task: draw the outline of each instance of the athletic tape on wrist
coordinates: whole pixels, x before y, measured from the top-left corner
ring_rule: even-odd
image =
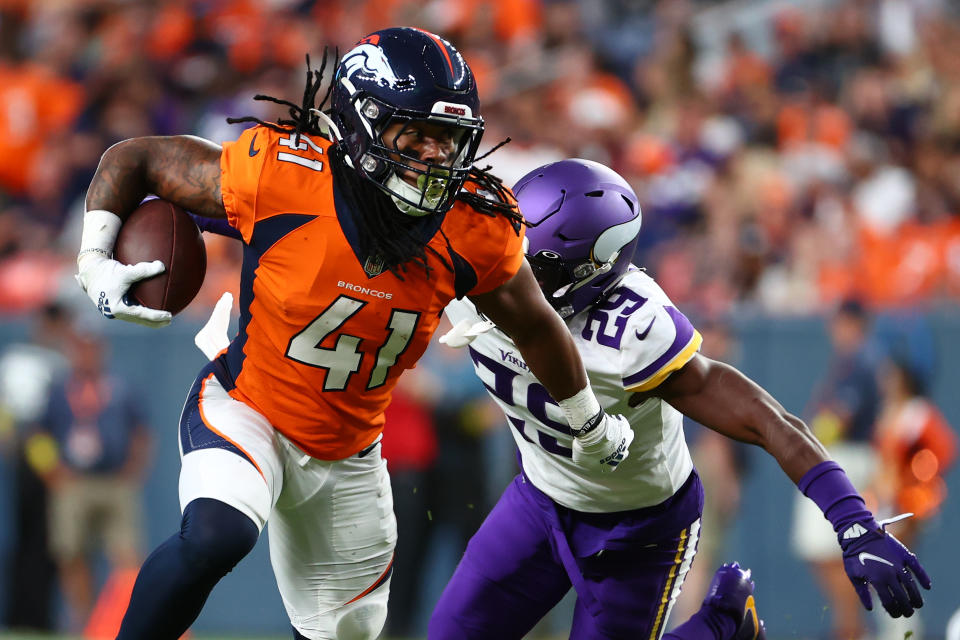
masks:
[[[562,410],[566,419],[572,430],[577,431],[581,429],[596,418],[597,414],[602,412],[600,405],[590,386],[587,386],[572,397],[559,401],[558,403]]]
[[[580,432],[574,434],[582,447],[589,447],[605,439],[607,434],[607,426],[604,413],[601,409]]]
[[[84,213],[83,227],[79,255],[83,255],[94,250],[98,250],[108,256],[112,255],[118,233],[122,225],[122,220],[114,213],[104,210],[91,210]]]

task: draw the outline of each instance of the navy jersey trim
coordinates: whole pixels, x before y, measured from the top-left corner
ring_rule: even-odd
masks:
[[[200,412],[199,403],[200,395],[204,381],[212,373],[217,374],[215,365],[212,361],[203,368],[191,388],[180,418],[179,427],[179,436],[183,455],[199,450],[215,448],[231,452],[245,459],[259,471],[259,467],[245,452],[210,429],[203,420]]]
[[[242,368],[245,357],[244,349],[247,338],[247,328],[251,318],[250,308],[254,298],[253,287],[261,257],[282,238],[294,230],[315,219],[317,215],[301,214],[280,214],[255,223],[250,243],[244,243],[240,285],[240,317],[238,334],[231,342],[226,353],[215,361],[219,363],[219,367],[215,372],[219,381],[229,391],[235,388],[235,381]]]
[[[333,182],[333,196],[335,212],[341,229],[358,262],[363,265],[367,262],[368,256],[356,222],[356,214],[350,206],[338,183],[335,174]],[[440,229],[447,212],[425,216],[421,218],[410,218],[411,222],[409,229],[411,234],[418,237],[425,246]],[[406,215],[397,210],[397,215]],[[369,277],[375,277],[378,273]]]
[[[317,215],[307,214],[296,214],[289,213],[272,216],[255,223],[251,239],[250,246],[258,251],[261,256],[283,237],[298,228],[315,219]]]
[[[475,270],[469,262],[448,245],[448,252],[453,266],[455,279],[454,278],[455,297],[460,300],[478,285],[478,277]]]

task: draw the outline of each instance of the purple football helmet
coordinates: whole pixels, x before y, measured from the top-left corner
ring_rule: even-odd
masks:
[[[598,300],[617,283],[626,272],[634,253],[641,224],[641,212],[636,194],[626,181],[612,169],[593,161],[581,159],[567,159],[540,167],[521,178],[513,188],[527,225],[525,254],[546,298],[564,319],[581,311]]]

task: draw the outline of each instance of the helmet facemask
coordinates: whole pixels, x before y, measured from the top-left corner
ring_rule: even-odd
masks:
[[[470,117],[470,109],[462,105],[438,102],[430,113],[392,107],[370,96],[358,97],[353,102],[356,116],[353,121],[360,123],[365,144],[352,163],[360,175],[371,181],[388,194],[401,212],[417,217],[444,212],[451,208],[471,169],[484,129],[483,119]],[[422,160],[408,141],[423,133],[423,128],[433,129],[439,145],[450,145],[442,162]],[[404,179],[415,177],[416,185]]]
[[[605,262],[598,264],[594,258],[580,261],[564,259],[560,254],[549,250],[541,250],[535,255],[526,254],[526,258],[545,297],[561,317],[565,319],[577,313],[582,305],[578,304],[579,290],[584,287],[607,289],[622,274],[617,274],[616,278],[604,277],[610,274],[620,255],[619,250]],[[602,293],[588,295],[598,298]]]

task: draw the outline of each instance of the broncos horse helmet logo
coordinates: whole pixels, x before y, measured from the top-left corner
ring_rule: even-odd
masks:
[[[397,77],[381,47],[369,43],[365,43],[357,46],[346,54],[341,62],[344,66],[346,77],[351,78],[358,72],[362,78],[375,80],[382,87],[396,88],[401,79]],[[412,75],[402,81],[409,83],[416,82]]]

